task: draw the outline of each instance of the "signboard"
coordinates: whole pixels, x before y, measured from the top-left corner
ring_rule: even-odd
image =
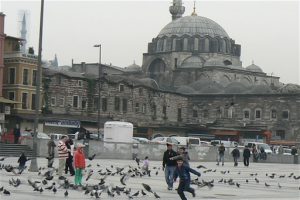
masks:
[[[5,113],[6,115],[10,115],[11,113],[11,107],[9,106],[5,106]]]
[[[45,122],[45,126],[51,126],[60,127],[75,128],[80,128],[80,121],[76,120],[55,120],[51,121],[47,121]]]
[[[0,113],[0,121],[3,122],[5,121],[5,114],[4,113]]]

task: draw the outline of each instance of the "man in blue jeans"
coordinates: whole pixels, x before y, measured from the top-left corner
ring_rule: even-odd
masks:
[[[177,154],[172,148],[172,144],[168,143],[167,144],[167,149],[164,153],[163,158],[163,169],[165,173],[165,178],[166,182],[168,185],[168,190],[172,190],[173,188],[173,177],[176,166],[176,160],[171,160],[172,157],[177,156]]]

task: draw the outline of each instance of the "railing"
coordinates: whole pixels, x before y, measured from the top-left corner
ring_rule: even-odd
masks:
[[[37,55],[29,54],[21,52],[13,52],[9,53],[5,53],[4,55],[4,58],[17,58],[21,57],[26,58],[37,59],[38,57]]]

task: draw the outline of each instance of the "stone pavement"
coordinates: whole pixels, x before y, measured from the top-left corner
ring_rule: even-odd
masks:
[[[212,162],[201,163],[197,162],[191,162],[191,167],[196,168],[200,163],[213,171],[204,173],[204,169],[200,169],[201,175],[200,180],[210,181],[214,179],[214,187],[210,188],[206,187],[199,188],[195,185],[191,185],[196,189],[196,197],[192,198],[191,194],[185,193],[188,199],[300,199],[300,179],[296,180],[294,176],[300,176],[300,165],[284,164],[250,163],[250,167],[244,167],[240,162],[238,167],[233,167],[233,163],[226,162],[224,166],[216,166],[216,163]],[[11,192],[11,196],[6,196],[1,191],[0,200],[10,199],[17,200],[25,199],[32,200],[55,199],[66,199],[63,194],[65,190],[60,188],[55,195],[52,191],[35,192],[32,187],[28,184],[27,180],[30,176],[31,179],[40,181],[44,179],[36,173],[28,172],[26,169],[23,174],[19,176],[8,173],[3,168],[0,172],[0,187],[5,186],[3,187]],[[152,190],[158,194],[162,200],[180,199],[176,190],[168,191],[164,178],[164,174],[162,170],[158,170],[158,175],[155,175],[156,169],[154,171],[151,167],[161,167],[161,162],[150,160],[151,177],[136,177],[128,179],[126,187],[132,189],[132,194],[137,191],[143,189],[141,183],[145,183],[151,186]],[[123,167],[128,165],[137,166],[136,162],[131,160],[99,160],[87,161],[87,165],[91,164],[92,166],[86,169],[94,169],[94,173],[88,181],[89,184],[98,184],[101,176],[96,172],[100,169],[106,170],[106,168],[114,170],[115,166]],[[68,189],[69,195],[67,199],[95,199],[95,197],[85,195],[83,191]],[[120,175],[107,176],[106,183],[112,186],[122,186],[120,183]],[[0,162],[0,164],[10,164],[16,166],[18,157],[10,157]],[[100,199],[129,199],[125,194],[121,194],[121,196],[109,197],[106,193],[102,193]],[[9,179],[18,177],[21,181],[21,185],[18,187],[9,186]],[[241,184],[239,188],[235,185],[231,185],[217,182],[223,178],[224,181],[232,178],[233,182],[237,182]],[[39,167],[45,167],[47,162],[46,158],[39,158],[38,163]],[[155,199],[152,193],[147,193],[147,196],[142,197],[140,196],[133,199]],[[66,175],[70,182],[74,182],[74,177]],[[269,177],[272,173],[277,173],[273,179]],[[55,166],[58,166],[58,160],[55,160]],[[285,178],[279,178],[279,175],[285,175]],[[255,182],[255,178],[259,179],[259,183]],[[178,181],[173,186],[177,187]],[[287,177],[293,172],[293,176]],[[269,187],[265,186],[265,183],[269,184]],[[53,180],[58,181],[56,176]],[[278,187],[278,183],[280,183],[281,188]],[[192,179],[196,178],[193,174]],[[85,185],[85,176],[83,182]],[[96,166],[100,163],[100,167]],[[41,186],[44,188],[48,186]],[[29,166],[29,162],[26,164]],[[42,170],[44,173],[46,170]]]

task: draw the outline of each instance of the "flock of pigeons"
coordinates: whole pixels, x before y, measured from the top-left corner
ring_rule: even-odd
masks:
[[[70,181],[67,177],[63,176],[54,178],[57,170],[53,168],[46,168],[40,167],[36,179],[30,178],[26,180],[28,185],[32,187],[33,191],[42,194],[45,190],[54,194],[58,192],[63,192],[65,197],[68,197],[71,190],[81,191],[85,195],[99,200],[103,194],[109,197],[113,197],[117,196],[124,197],[131,199],[135,197],[151,196],[160,200],[160,196],[154,191],[153,191],[149,185],[145,183],[141,183],[140,189],[133,191],[127,184],[128,179],[147,176],[151,176],[151,171],[157,176],[161,168],[159,167],[154,167],[148,172],[147,172],[140,167],[140,159],[135,159],[137,165],[128,165],[121,167],[111,165],[110,167],[101,167],[98,163],[96,168],[92,168],[92,164],[87,165],[84,178],[86,185],[78,186],[72,183],[74,178]],[[0,162],[0,170],[4,170],[8,173],[14,174],[13,178],[9,179],[9,185],[15,188],[20,187],[20,185],[27,184],[21,181],[18,177],[22,174],[23,171],[19,172],[14,166],[2,164]],[[234,181],[232,178],[225,179],[225,174],[231,174],[229,170],[220,171],[220,180],[217,180],[218,184],[224,183],[239,188],[241,187],[241,182]],[[214,186],[215,182],[214,179],[208,181],[196,179],[191,180],[191,184],[195,185],[199,188],[207,186],[210,190]],[[269,174],[265,176],[271,179],[277,178],[281,179],[286,177],[292,179],[299,180],[300,176],[297,176],[292,173],[288,175],[278,175],[274,173]],[[120,184],[115,186],[106,181],[108,176],[120,177]],[[244,183],[247,184],[251,181],[259,184],[258,173],[254,173],[250,174],[251,179],[246,179]],[[196,168],[203,170],[202,173],[216,172],[216,169],[207,169],[204,165],[200,165]],[[4,195],[11,195],[10,191],[2,186],[0,188],[0,192]],[[265,181],[264,186],[269,188],[271,185]],[[96,156],[94,155],[87,158],[92,161]],[[282,188],[278,181],[277,188]],[[6,158],[0,158],[0,161],[4,161]],[[89,181],[92,176],[94,176],[93,181]],[[242,172],[238,172],[239,175]]]

